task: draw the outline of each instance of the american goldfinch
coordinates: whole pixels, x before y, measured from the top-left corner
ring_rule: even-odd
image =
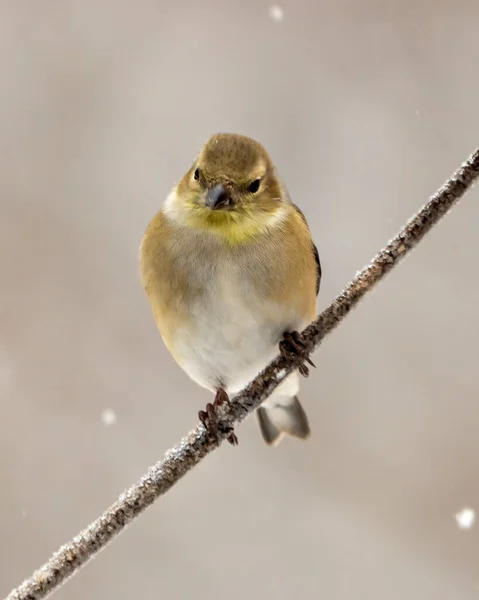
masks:
[[[295,353],[311,364],[298,333],[315,318],[321,271],[319,257],[304,215],[292,201],[268,153],[260,143],[246,136],[220,133],[209,138],[191,167],[170,193],[162,207],[148,225],[140,246],[140,269],[142,282],[151,305],[155,321],[166,346],[180,367],[198,384],[216,394],[215,400],[198,414],[208,431],[217,439],[218,431],[217,408],[249,383],[276,355],[279,347],[283,353]],[[267,444],[276,445],[285,433],[305,440],[310,434],[308,418],[298,399],[299,383],[298,371],[294,371],[257,410],[261,432]],[[228,438],[233,445],[238,440],[231,429]],[[308,368],[304,365],[298,370],[306,375]]]

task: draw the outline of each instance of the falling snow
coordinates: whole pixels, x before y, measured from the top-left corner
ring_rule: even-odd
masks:
[[[269,10],[269,14],[271,19],[276,22],[282,22],[284,17],[284,12],[282,8],[278,5],[272,5]]]
[[[111,409],[107,409],[103,411],[102,416],[102,421],[105,426],[110,426],[116,423],[117,417],[115,412]]]
[[[475,519],[475,512],[470,508],[463,508],[460,512],[456,513],[455,517],[457,524],[460,529],[469,529],[473,526]]]

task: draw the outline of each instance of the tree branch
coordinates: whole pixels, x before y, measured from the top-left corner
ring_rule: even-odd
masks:
[[[21,585],[10,593],[5,600],[36,600],[47,596],[58,588],[92,558],[160,496],[165,493],[184,475],[218,446],[208,438],[203,426],[199,425],[175,447],[167,452],[162,460],[152,467],[144,477],[122,494],[106,512],[68,543],[59,549],[46,563]],[[371,290],[431,229],[463,195],[479,176],[479,148],[471,156],[446,183],[376,256],[318,318],[304,330],[303,334],[309,350],[318,347],[324,337],[334,329],[367,292]],[[298,367],[297,359],[293,357],[288,360],[279,356],[236,397],[230,407],[226,407],[222,414],[224,426],[221,434],[222,442],[225,436],[226,426],[235,426],[262,403],[293,369]]]

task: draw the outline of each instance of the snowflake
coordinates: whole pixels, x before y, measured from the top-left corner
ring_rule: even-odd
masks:
[[[278,5],[272,5],[269,10],[269,15],[272,20],[276,22],[282,22],[284,17],[284,12],[282,8]]]
[[[456,513],[455,517],[457,524],[460,529],[469,529],[473,526],[475,519],[475,513],[473,509],[469,508],[463,508],[460,512]]]
[[[101,417],[102,421],[105,426],[110,426],[116,423],[117,417],[115,412],[111,409],[108,409],[104,410]]]

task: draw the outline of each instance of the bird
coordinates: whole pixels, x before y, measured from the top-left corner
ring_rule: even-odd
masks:
[[[318,251],[304,214],[293,202],[269,154],[261,143],[245,135],[234,133],[215,133],[209,137],[180,181],[172,189],[144,232],[139,251],[140,278],[150,304],[156,325],[166,347],[176,362],[192,380],[216,395],[198,415],[208,433],[218,441],[218,407],[230,402],[278,354],[300,356],[302,363],[274,391],[256,411],[261,434],[267,445],[276,446],[284,435],[306,440],[311,433],[308,417],[299,399],[299,373],[306,376],[308,372],[306,362],[313,366],[300,331],[316,317],[316,305],[322,273]],[[231,426],[226,432],[228,441],[237,445],[238,439]]]

